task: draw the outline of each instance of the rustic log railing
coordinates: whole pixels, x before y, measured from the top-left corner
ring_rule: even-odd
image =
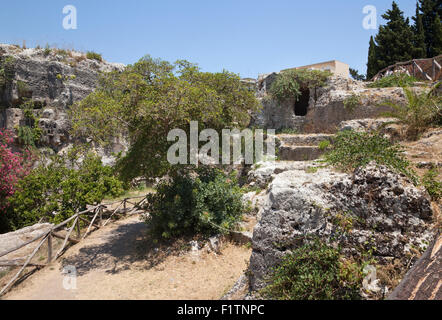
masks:
[[[19,279],[24,270],[28,267],[34,267],[41,268],[46,266],[60,257],[65,251],[69,243],[77,244],[88,236],[91,232],[92,227],[99,229],[107,225],[115,215],[131,215],[142,209],[142,205],[147,201],[147,196],[140,196],[138,197],[126,198],[122,200],[111,203],[97,205],[81,212],[77,213],[58,225],[54,226],[49,230],[20,245],[0,253],[0,258],[8,255],[34,243],[34,242],[39,241],[37,245],[29,256],[24,259],[0,260],[0,267],[21,267],[11,280],[0,290],[0,297],[8,291]],[[47,263],[37,263],[31,262],[36,255],[45,243],[47,243]],[[53,238],[64,240],[59,250],[54,254]],[[83,236],[81,233],[80,220],[88,226]],[[59,230],[66,227],[72,223],[68,229],[66,235],[59,234]],[[105,211],[107,208],[116,204],[120,204],[114,209]],[[73,230],[76,229],[76,236],[72,237]],[[129,208],[126,204],[130,204],[134,207]],[[109,215],[106,220],[103,219],[107,215]],[[136,202],[139,198],[140,201]]]
[[[442,75],[442,55],[433,58],[425,59],[415,59],[408,61],[404,62],[400,62],[385,68],[380,71],[374,76],[372,80],[376,81],[383,77],[389,72],[393,72],[397,71],[399,67],[409,72],[411,76],[423,78],[423,80],[436,81],[440,79]]]

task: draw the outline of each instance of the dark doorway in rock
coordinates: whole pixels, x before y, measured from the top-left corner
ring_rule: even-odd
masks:
[[[309,89],[303,89],[301,92],[301,96],[300,96],[298,101],[296,102],[295,103],[295,115],[298,116],[306,116],[308,110],[310,97],[310,93]]]

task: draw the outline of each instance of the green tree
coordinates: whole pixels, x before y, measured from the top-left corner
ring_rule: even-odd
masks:
[[[433,53],[435,56],[441,54],[442,52],[442,25],[441,20],[439,15],[438,13],[435,17],[434,28],[434,36]]]
[[[413,54],[413,58],[426,58],[427,56],[427,48],[425,40],[425,32],[423,23],[422,14],[420,14],[418,2],[416,5],[416,16],[412,18],[415,22],[415,23],[413,27],[414,37],[414,44],[415,50]]]
[[[250,112],[259,109],[259,104],[253,93],[242,84],[238,75],[225,71],[218,73],[201,72],[197,65],[184,61],[178,61],[174,64],[147,56],[133,65],[127,67],[123,73],[114,72],[104,76],[95,92],[72,108],[73,128],[74,135],[85,140],[89,138],[102,145],[109,145],[117,138],[125,134],[130,144],[128,152],[118,161],[117,168],[125,180],[130,180],[136,177],[154,178],[167,174],[171,168],[167,160],[167,151],[173,143],[166,140],[169,132],[174,129],[182,129],[188,132],[190,121],[198,121],[200,130],[210,128],[219,131],[225,128],[248,126],[250,119]]]
[[[440,43],[437,43],[436,35],[440,34],[442,27],[440,23],[440,18],[442,15],[442,0],[418,0],[419,4],[419,9],[422,14],[422,22],[425,35],[425,40],[427,52],[427,57],[430,58],[439,55],[442,51],[442,47]]]
[[[377,50],[377,67],[378,71],[390,65],[397,63],[397,62],[411,60],[413,57],[414,48],[413,43],[413,32],[409,24],[409,19],[404,17],[403,13],[395,2],[392,3],[392,8],[385,13],[382,17],[387,21],[386,25],[379,26],[379,32],[375,39],[378,47]]]
[[[373,78],[377,73],[380,70],[378,66],[377,55],[377,46],[374,40],[373,36],[371,36],[368,57],[367,70],[367,74],[366,78],[369,79]]]
[[[351,68],[350,69],[350,73],[351,77],[355,80],[363,81],[365,80],[365,76],[361,74],[359,74],[359,71],[355,69]]]

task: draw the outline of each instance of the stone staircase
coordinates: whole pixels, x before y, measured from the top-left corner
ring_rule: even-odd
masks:
[[[319,159],[324,154],[326,150],[319,147],[319,144],[324,141],[328,141],[332,142],[335,135],[329,134],[283,134],[275,136],[279,160],[286,161],[309,161]]]

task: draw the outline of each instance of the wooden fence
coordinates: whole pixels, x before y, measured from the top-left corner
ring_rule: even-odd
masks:
[[[0,297],[4,294],[18,281],[24,270],[28,267],[35,267],[40,268],[46,266],[57,259],[64,253],[67,248],[68,243],[76,244],[83,240],[90,234],[93,227],[98,229],[107,225],[113,217],[135,214],[142,210],[142,206],[146,201],[146,196],[139,196],[125,199],[111,203],[98,205],[84,211],[77,213],[58,225],[54,226],[49,230],[20,245],[1,253],[0,258],[15,252],[36,242],[39,241],[37,245],[29,256],[23,259],[0,260],[0,267],[21,267],[12,279],[4,286],[0,292]],[[42,263],[31,262],[32,260],[45,243],[47,243],[47,263]],[[63,240],[61,247],[54,253],[53,239],[55,238]],[[82,230],[80,225],[80,221],[84,223],[87,227],[86,231]],[[108,207],[119,204],[115,209],[108,210]],[[59,233],[61,229],[65,229],[66,234]],[[76,236],[72,235],[75,229]],[[128,208],[128,204],[134,207]],[[140,201],[136,202],[139,198]]]
[[[442,76],[442,55],[433,58],[427,59],[415,59],[405,62],[400,62],[383,69],[374,76],[372,80],[375,81],[385,76],[395,72],[407,72],[411,75],[421,80],[436,81],[440,80]]]

